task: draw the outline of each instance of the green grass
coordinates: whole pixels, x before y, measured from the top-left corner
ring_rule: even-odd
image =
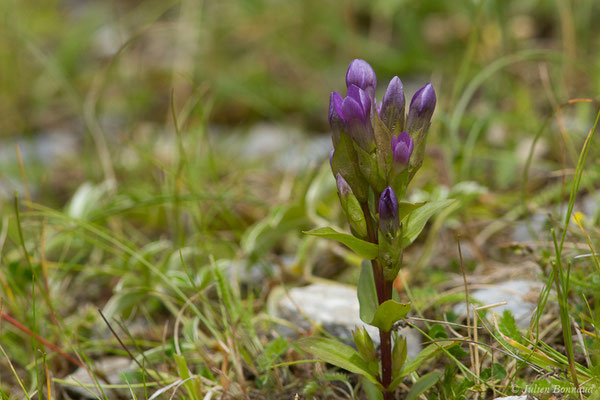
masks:
[[[584,205],[597,199],[600,149],[596,129],[600,83],[599,35],[595,26],[600,8],[593,0],[567,1],[332,1],[275,2],[260,0],[99,2],[32,2],[8,0],[0,3],[0,260],[0,311],[8,317],[0,321],[0,398],[65,398],[66,377],[80,364],[87,365],[101,398],[228,398],[376,398],[369,383],[313,360],[279,331],[282,324],[304,336],[312,335],[271,314],[268,294],[281,287],[307,284],[324,279],[355,285],[360,261],[343,247],[300,233],[326,224],[345,228],[326,160],[300,169],[283,168],[277,156],[246,157],[247,130],[266,120],[285,134],[298,127],[306,144],[328,131],[326,113],[329,91],[343,89],[345,68],[353,57],[365,58],[374,66],[381,83],[398,74],[411,94],[419,84],[432,80],[438,95],[426,160],[408,196],[424,200],[459,199],[431,222],[407,255],[402,298],[413,302],[414,323],[427,340],[470,339],[421,367],[397,391],[403,397],[421,376],[441,374],[438,383],[425,392],[426,399],[487,399],[538,388],[584,389],[578,398],[599,399],[593,386],[600,387],[600,322],[599,211],[588,212]],[[464,299],[463,272],[469,282],[484,282],[487,276],[503,278],[516,265],[534,265],[530,277],[544,284],[529,329],[519,329],[509,313],[495,319],[491,310],[478,310],[476,322],[455,316],[451,307]],[[111,355],[136,358],[120,385],[107,385],[94,366]],[[73,150],[48,161],[36,146],[51,132],[73,138]],[[532,229],[529,242],[514,242],[510,233],[515,224],[528,224],[535,213],[551,215],[542,229]],[[260,280],[247,280],[248,271],[265,273]],[[466,258],[459,259],[456,242],[460,242]],[[14,144],[19,143],[22,168]],[[585,97],[596,101],[568,101]]]

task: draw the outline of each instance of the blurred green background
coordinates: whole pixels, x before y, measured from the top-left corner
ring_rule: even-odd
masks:
[[[452,164],[461,154],[460,143],[487,138],[489,142],[478,155],[485,157],[487,150],[515,150],[521,140],[539,129],[540,121],[570,97],[594,97],[600,89],[599,30],[593,28],[600,15],[600,7],[595,0],[445,1],[378,0],[374,1],[278,1],[274,0],[180,1],[26,1],[4,0],[0,6],[0,135],[3,139],[5,175],[15,171],[13,138],[25,139],[51,133],[28,160],[30,179],[35,182],[53,181],[47,175],[36,173],[35,164],[42,158],[83,149],[88,178],[102,180],[101,162],[95,155],[103,147],[117,159],[124,146],[138,149],[147,138],[155,140],[171,129],[171,98],[186,127],[217,127],[219,134],[267,121],[298,127],[305,132],[328,132],[326,113],[329,91],[344,89],[344,72],[351,58],[362,58],[371,63],[379,76],[379,97],[393,74],[402,77],[409,95],[428,80],[434,82],[439,100],[432,140],[449,146],[451,178],[488,181],[489,176],[469,176],[470,167]],[[491,178],[501,186],[510,185],[513,172],[509,169]],[[73,178],[61,183],[75,183],[84,179],[72,170]],[[10,194],[14,183],[2,189]],[[509,157],[503,164],[515,163]]]
[[[452,110],[456,96],[479,70],[501,57],[528,49],[555,51],[555,57],[546,57],[550,92],[560,101],[571,95],[592,95],[598,92],[598,31],[594,25],[600,15],[598,3],[592,0],[448,1],[377,0],[373,1],[278,1],[274,0],[178,1],[26,1],[4,0],[1,5],[0,68],[0,132],[2,136],[28,135],[51,129],[72,129],[84,134],[82,115],[86,100],[94,99],[97,114],[110,130],[122,135],[145,123],[162,125],[167,117],[172,89],[179,107],[196,95],[202,98],[194,108],[206,107],[206,100],[211,100],[211,122],[232,125],[245,124],[264,119],[290,122],[317,131],[327,131],[325,112],[329,91],[343,89],[343,74],[351,58],[363,58],[370,62],[378,74],[382,86],[393,75],[420,82],[432,80],[441,96],[443,110]],[[549,106],[548,93],[542,85],[543,75],[534,63],[526,68],[505,70],[486,82],[481,90],[496,101],[491,105],[499,112],[513,111],[526,119],[539,107]]]

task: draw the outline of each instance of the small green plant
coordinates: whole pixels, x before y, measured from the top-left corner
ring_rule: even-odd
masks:
[[[352,234],[338,232],[331,228],[320,228],[306,233],[336,240],[346,245],[364,259],[358,285],[358,296],[362,321],[379,329],[380,348],[377,353],[372,339],[364,327],[354,331],[354,340],[357,350],[334,340],[314,337],[301,340],[300,345],[324,361],[362,375],[382,392],[384,399],[392,399],[393,392],[407,375],[411,374],[427,359],[440,352],[444,346],[450,346],[452,342],[436,342],[426,349],[414,360],[406,362],[406,342],[402,336],[392,334],[394,324],[405,318],[412,306],[397,300],[393,282],[402,266],[403,250],[415,240],[430,217],[450,204],[453,200],[425,203],[412,203],[400,201],[404,196],[410,182],[423,163],[427,135],[436,102],[435,90],[429,83],[417,91],[412,99],[406,116],[403,84],[397,76],[391,80],[381,103],[375,100],[376,76],[369,63],[358,59],[351,62],[346,75],[347,95],[344,99],[337,91],[330,94],[329,117],[334,148],[330,157],[331,168],[336,180],[338,193],[342,208],[348,220]],[[416,396],[436,383],[442,374],[427,374],[413,386],[412,396]]]

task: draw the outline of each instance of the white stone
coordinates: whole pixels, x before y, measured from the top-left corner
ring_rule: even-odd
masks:
[[[129,358],[121,357],[108,357],[91,362],[92,372],[96,371],[105,376],[108,382],[104,382],[100,377],[96,376],[100,385],[107,384],[119,384],[126,383],[119,377],[122,373],[132,369],[133,362]],[[72,383],[64,386],[68,391],[77,393],[77,395],[84,399],[94,399],[103,397],[101,393],[96,386],[96,381],[94,381],[87,370],[80,367],[76,371],[65,378],[65,382]],[[111,391],[107,389],[103,389],[106,395],[110,397]]]
[[[278,292],[276,302],[277,314],[304,329],[310,329],[311,325],[302,314],[321,326],[327,331],[333,335],[348,341],[352,341],[352,330],[364,325],[375,343],[379,344],[379,336],[378,329],[362,322],[359,315],[359,304],[355,288],[339,284],[316,283],[307,286],[292,288],[286,294]],[[407,338],[408,357],[413,358],[422,350],[420,334],[413,329],[403,328],[398,332]]]
[[[501,315],[506,310],[510,310],[515,319],[517,326],[522,328],[528,327],[531,316],[537,305],[537,301],[539,293],[543,285],[539,282],[521,279],[516,279],[490,285],[485,288],[478,289],[470,292],[470,296],[484,305],[490,305],[502,302],[508,303],[489,310]],[[454,312],[462,316],[466,316],[466,303],[459,303],[454,308]]]

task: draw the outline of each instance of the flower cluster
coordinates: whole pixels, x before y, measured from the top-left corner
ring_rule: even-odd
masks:
[[[347,216],[354,235],[380,244],[380,259],[387,276],[392,277],[399,267],[399,256],[396,251],[402,227],[399,219],[398,198],[402,198],[410,181],[423,162],[426,137],[436,102],[435,90],[429,83],[415,93],[406,114],[404,89],[401,81],[397,76],[391,80],[380,103],[375,98],[377,79],[372,67],[364,60],[356,59],[350,63],[346,76],[347,93],[345,97],[336,91],[330,95],[329,118],[334,148],[329,159],[335,176],[342,207]],[[370,229],[367,219],[376,216],[377,231]],[[368,200],[379,198],[379,202]]]

